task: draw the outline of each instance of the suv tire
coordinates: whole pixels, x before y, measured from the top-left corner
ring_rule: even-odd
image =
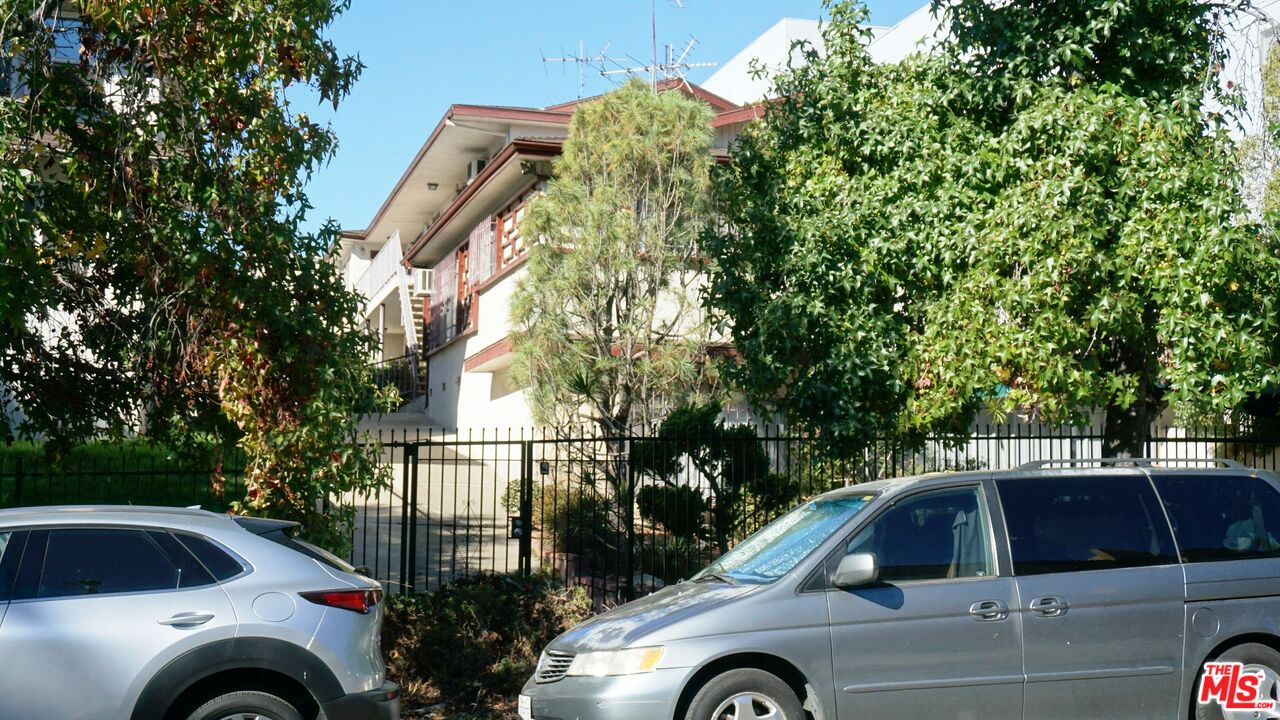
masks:
[[[805,720],[806,715],[796,694],[789,685],[773,674],[755,669],[746,668],[728,671],[710,680],[694,695],[684,720],[751,720],[767,717],[773,720]]]
[[[1228,649],[1212,660],[1220,662],[1237,662],[1263,670],[1267,674],[1269,682],[1262,689],[1264,693],[1263,699],[1277,699],[1277,692],[1280,692],[1280,685],[1275,681],[1280,680],[1280,652],[1265,645],[1254,643],[1244,643]],[[1228,717],[1217,703],[1202,704],[1198,703],[1198,696],[1203,667],[1198,672],[1196,682],[1193,687],[1191,699],[1196,720],[1223,720]]]
[[[255,691],[239,691],[218,696],[203,704],[188,716],[186,720],[245,720],[262,717],[271,720],[304,720],[298,710],[283,699],[267,693]]]

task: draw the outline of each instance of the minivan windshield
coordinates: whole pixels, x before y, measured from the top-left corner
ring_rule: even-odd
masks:
[[[770,583],[783,576],[866,506],[875,496],[871,494],[817,498],[789,512],[746,539],[691,579],[696,582],[715,580],[732,583],[741,582],[756,584]]]

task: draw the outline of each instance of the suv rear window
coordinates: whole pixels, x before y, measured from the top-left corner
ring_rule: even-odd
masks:
[[[240,574],[245,571],[244,566],[236,559],[211,542],[201,537],[184,533],[173,533],[175,537],[193,554],[217,581],[223,581]]]
[[[1280,557],[1280,495],[1270,483],[1260,478],[1238,475],[1198,476],[1200,475],[1156,475],[1153,479],[1173,526],[1183,562],[1192,563],[1264,557]]]
[[[1176,563],[1172,538],[1154,491],[1146,476],[1106,476],[1057,477],[999,480],[997,484],[1010,537],[1015,575],[1026,575],[1149,566]]]

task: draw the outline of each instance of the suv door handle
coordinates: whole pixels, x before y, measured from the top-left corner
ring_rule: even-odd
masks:
[[[1059,617],[1066,614],[1069,608],[1067,601],[1061,598],[1049,596],[1035,599],[1031,601],[1030,610],[1036,615],[1042,617]]]
[[[988,600],[986,601],[979,601],[972,604],[969,610],[970,615],[980,622],[990,622],[1003,620],[1007,618],[1009,614],[1008,606],[1004,602],[997,600]]]
[[[158,620],[158,624],[167,626],[186,627],[192,627],[202,625],[214,619],[214,615],[210,613],[192,613],[180,613],[171,617]]]

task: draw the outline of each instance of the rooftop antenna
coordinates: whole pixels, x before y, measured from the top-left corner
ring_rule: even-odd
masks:
[[[579,77],[579,88],[578,99],[582,99],[585,93],[585,77],[586,69],[590,68],[602,74],[605,72],[607,63],[617,64],[622,62],[622,58],[614,58],[607,55],[612,42],[606,42],[600,51],[594,55],[589,56],[585,54],[583,40],[580,41],[577,55],[563,55],[559,57],[542,57],[543,63],[557,62],[565,64],[572,63],[577,65]]]
[[[558,57],[543,57],[543,62],[576,63],[579,71],[579,100],[585,93],[585,77],[587,68],[591,68],[607,79],[612,80],[614,76],[647,74],[651,88],[656,91],[659,82],[671,79],[684,80],[689,69],[718,66],[715,62],[689,62],[689,57],[699,44],[696,37],[691,36],[678,55],[673,45],[663,45],[664,54],[660,57],[657,36],[656,10],[657,0],[650,0],[651,47],[652,55],[647,63],[628,55],[621,57],[612,57],[607,54],[611,44],[607,43],[598,54],[586,56],[581,40],[578,54]],[[687,0],[668,0],[674,7],[685,9]]]
[[[688,62],[689,55],[697,47],[699,40],[691,35],[689,40],[677,56],[673,45],[665,45],[663,61],[658,63],[655,54],[655,61],[645,65],[622,66],[612,69],[602,70],[600,74],[606,77],[624,74],[636,74],[647,72],[650,76],[651,87],[656,88],[660,80],[678,79],[684,80],[689,69],[704,67],[715,67],[719,63],[711,62]]]

